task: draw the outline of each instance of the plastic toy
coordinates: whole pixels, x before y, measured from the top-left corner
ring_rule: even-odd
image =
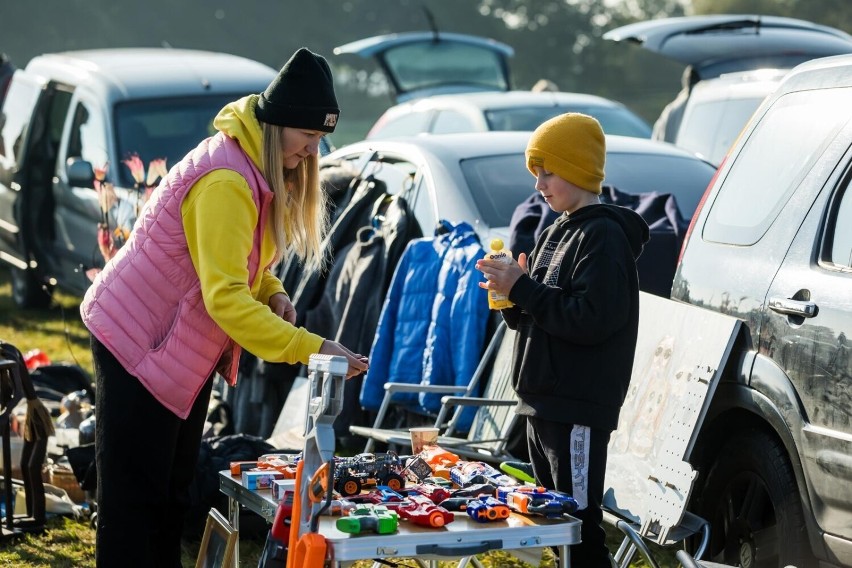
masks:
[[[435,504],[439,504],[443,501],[451,496],[449,489],[433,484],[423,483],[408,487],[408,495],[410,496],[414,493],[427,497]]]
[[[491,483],[495,485],[509,486],[518,484],[516,479],[501,472],[495,468],[483,462],[458,462],[456,465],[450,468],[450,478],[454,484],[460,487],[465,487],[474,484]]]
[[[484,496],[476,499],[471,499],[467,504],[466,511],[470,518],[478,522],[491,522],[503,520],[509,517],[511,511],[506,504],[494,497],[490,496]]]
[[[417,494],[410,494],[407,501],[400,502],[395,508],[399,516],[415,524],[422,526],[436,528],[441,527],[455,520],[454,515],[443,507],[437,505],[429,498],[425,496]]]
[[[563,492],[552,490],[548,490],[542,487],[533,487],[524,486],[520,487],[500,487],[497,491],[497,499],[507,504],[511,509],[524,514],[534,514],[549,517],[560,517],[564,514],[570,514],[578,510],[578,504],[573,497]]]
[[[350,458],[337,458],[335,477],[335,487],[340,494],[346,497],[359,494],[365,486],[374,485],[384,485],[395,491],[402,489],[405,485],[405,480],[402,474],[404,466],[398,455],[392,452],[381,454],[362,453]]]
[[[378,486],[373,490],[348,497],[347,500],[353,503],[365,503],[382,504],[402,502],[404,499],[402,495],[391,489],[387,486]]]
[[[379,534],[387,534],[396,532],[398,525],[398,516],[396,512],[389,510],[385,505],[361,504],[349,511],[349,515],[336,519],[336,528],[342,532],[353,534],[360,534],[366,532],[373,532]]]

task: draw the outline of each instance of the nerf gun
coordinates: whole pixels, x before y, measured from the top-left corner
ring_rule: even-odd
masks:
[[[450,469],[450,478],[454,484],[460,487],[464,487],[469,485],[487,483],[494,485],[504,485],[506,486],[515,485],[519,482],[512,477],[504,474],[495,468],[483,462],[459,462]]]
[[[385,505],[360,504],[350,511],[347,516],[341,517],[336,520],[336,528],[342,532],[353,534],[360,534],[366,532],[373,532],[379,534],[387,534],[396,532],[398,527],[398,516],[396,512],[389,510]]]
[[[573,497],[563,492],[537,487],[519,486],[517,487],[498,487],[497,492],[497,499],[507,504],[512,510],[522,513],[540,515],[547,517],[560,517],[564,514],[574,513],[578,508],[578,504]]]
[[[417,494],[410,494],[407,501],[393,504],[399,516],[417,525],[434,528],[438,528],[454,521],[454,515],[443,507],[437,505],[428,497]]]
[[[476,499],[472,499],[467,503],[466,510],[469,517],[479,523],[499,521],[508,518],[510,514],[510,510],[508,506],[494,497],[488,496],[484,496]]]

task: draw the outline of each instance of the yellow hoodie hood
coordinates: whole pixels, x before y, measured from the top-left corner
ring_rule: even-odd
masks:
[[[255,114],[255,110],[260,95],[252,94],[226,105],[216,116],[213,123],[214,127],[229,137],[237,140],[241,147],[252,160],[259,170],[263,171],[261,150],[262,146],[262,128]]]

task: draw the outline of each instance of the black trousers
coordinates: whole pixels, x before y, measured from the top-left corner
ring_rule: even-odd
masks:
[[[91,338],[96,382],[96,460],[98,471],[97,506],[96,563],[99,568],[139,566],[168,568],[181,566],[181,539],[185,514],[189,501],[188,489],[195,473],[203,428],[212,387],[212,376],[199,394],[186,421],[181,419],[163,406],[151,395],[139,380],[128,373],[109,351],[97,339]]]
[[[571,547],[571,566],[579,568],[610,568],[609,552],[606,546],[606,534],[602,526],[603,516],[601,506],[603,495],[608,444],[610,435],[609,431],[527,417],[527,433],[530,458],[538,485],[572,494],[582,508],[573,515],[582,521],[581,532],[581,543]]]

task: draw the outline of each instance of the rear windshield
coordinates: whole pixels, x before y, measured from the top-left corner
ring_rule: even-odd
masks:
[[[502,131],[533,131],[543,122],[555,116],[568,112],[578,112],[592,116],[598,120],[605,133],[610,134],[644,138],[651,138],[651,128],[646,123],[626,109],[589,106],[563,106],[539,107],[519,107],[485,111],[485,116],[489,126],[489,130]]]
[[[499,155],[463,160],[460,166],[470,188],[472,198],[480,210],[484,223],[490,227],[503,227],[508,225],[515,208],[535,191],[535,179],[526,168],[524,154]]]
[[[467,85],[478,88],[504,91],[508,89],[500,56],[490,48],[449,42],[429,42],[404,45],[388,50],[385,55],[386,62],[392,70],[402,92],[438,86],[453,85]]]
[[[228,103],[236,99],[241,95],[219,95],[215,96],[170,99],[143,100],[121,103],[115,109],[116,143],[119,159],[124,160],[136,153],[140,157],[146,169],[151,160],[165,157],[167,169],[180,160],[203,139],[216,133],[212,122],[217,113]],[[119,185],[132,188],[134,182],[129,170],[123,163],[119,169]]]

